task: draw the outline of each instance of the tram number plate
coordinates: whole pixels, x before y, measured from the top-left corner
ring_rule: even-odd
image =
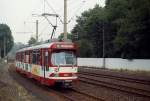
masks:
[[[72,80],[65,80],[65,82],[72,82]]]
[[[68,74],[64,74],[65,77],[70,76]]]

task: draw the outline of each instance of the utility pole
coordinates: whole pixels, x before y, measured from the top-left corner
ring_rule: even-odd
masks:
[[[1,47],[0,49],[0,60],[1,58]]]
[[[105,68],[105,34],[104,36],[105,32],[104,27],[105,29],[104,25],[104,21],[103,23],[103,32],[102,30],[103,36],[103,68]]]
[[[36,20],[36,42],[38,42],[38,20]]]
[[[5,35],[4,37],[4,44],[3,42],[4,46],[4,57],[5,59],[6,52],[6,48],[5,39]]]
[[[67,0],[64,0],[64,40],[68,39],[67,38]]]

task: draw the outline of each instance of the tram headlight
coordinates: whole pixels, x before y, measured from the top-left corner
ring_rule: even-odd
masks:
[[[57,73],[52,73],[48,76],[51,77],[59,77],[59,74]]]
[[[59,70],[59,68],[54,68],[54,72],[58,72]]]
[[[52,73],[48,76],[50,77],[54,77],[54,73]]]
[[[59,74],[57,73],[56,72],[54,76],[56,77],[59,77]]]

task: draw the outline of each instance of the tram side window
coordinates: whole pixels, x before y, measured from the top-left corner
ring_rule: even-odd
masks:
[[[17,53],[17,61],[19,61],[19,53]]]
[[[20,62],[22,62],[22,53],[20,51]]]
[[[21,51],[20,56],[21,54],[21,59],[20,59],[22,63],[23,57],[23,53]]]
[[[17,53],[17,60],[20,61],[19,58],[20,60],[20,55],[21,54]]]
[[[29,57],[30,56],[30,57],[29,60],[30,58],[30,63],[32,63],[33,58],[33,54],[31,50]]]
[[[19,53],[19,61],[21,61],[21,53]]]
[[[26,51],[26,56],[25,54],[26,59],[25,57],[25,62],[29,62],[29,51]]]
[[[24,52],[22,52],[22,62],[24,62],[24,58],[25,58]]]
[[[36,59],[36,64],[40,64],[40,50],[38,50],[36,54],[37,60]]]
[[[33,53],[32,57],[33,55],[32,62],[34,64],[40,64],[40,50],[34,50]]]
[[[20,53],[21,56],[20,59],[22,63],[22,60],[23,56],[22,55],[24,54]]]
[[[35,64],[36,64],[36,52],[34,50],[33,54],[32,63]]]

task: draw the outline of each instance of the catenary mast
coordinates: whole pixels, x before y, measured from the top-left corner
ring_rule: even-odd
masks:
[[[68,39],[67,38],[67,0],[64,0],[64,40]]]

